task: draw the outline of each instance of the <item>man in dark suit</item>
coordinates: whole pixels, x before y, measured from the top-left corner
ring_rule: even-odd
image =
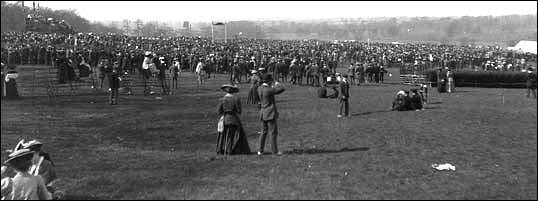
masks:
[[[110,72],[108,76],[109,80],[109,91],[110,89],[109,104],[112,105],[116,105],[118,102],[118,98],[120,83],[121,80],[120,75],[119,69],[119,65],[116,61],[116,63],[114,63],[112,71]]]
[[[533,69],[532,68],[528,68],[527,73],[526,86],[527,90],[526,97],[529,98],[530,98],[530,93],[532,93],[535,99],[537,98],[536,93],[537,82],[537,78],[536,73],[533,73]]]
[[[339,102],[339,113],[336,117],[340,118],[344,116],[349,117],[349,84],[347,80],[348,76],[347,74],[343,74],[343,77],[339,84],[340,88],[340,92],[341,94]]]
[[[271,144],[273,153],[276,154],[281,155],[282,153],[278,151],[277,144],[277,139],[278,133],[277,122],[278,114],[275,101],[275,95],[281,94],[285,89],[276,82],[275,86],[271,86],[273,80],[271,74],[265,74],[262,78],[262,85],[258,89],[258,93],[260,97],[261,106],[260,115],[260,119],[262,122],[262,132],[259,139],[259,148],[258,155],[262,155],[264,150],[265,143],[265,139],[267,135],[269,128],[271,131]]]
[[[439,93],[441,93],[446,92],[446,88],[445,79],[446,73],[443,73],[443,72],[442,68],[439,68],[437,72],[437,89]]]

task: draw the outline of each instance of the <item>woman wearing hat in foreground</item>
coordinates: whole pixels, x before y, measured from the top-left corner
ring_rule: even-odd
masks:
[[[236,93],[240,90],[234,85],[225,84],[220,88],[227,93],[223,98],[219,99],[218,112],[221,117],[218,124],[218,129],[217,146],[216,148],[217,154],[224,154],[228,155],[235,154],[250,154],[250,148],[247,139],[240,120],[239,116],[241,113],[241,103],[239,98],[233,94]]]
[[[50,200],[54,197],[47,189],[41,176],[32,175],[28,172],[32,164],[32,159],[35,153],[29,149],[19,149],[8,155],[8,159],[3,163],[15,169],[16,175],[13,177],[2,178],[1,182],[1,194],[2,200]],[[4,176],[5,168],[2,166],[2,177]]]

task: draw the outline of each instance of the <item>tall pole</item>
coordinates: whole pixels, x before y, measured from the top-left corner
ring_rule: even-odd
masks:
[[[213,26],[213,22],[211,22],[211,33],[212,43],[214,43],[214,35]]]
[[[225,43],[227,43],[227,33],[226,24],[227,24],[225,21],[224,25],[225,33]]]

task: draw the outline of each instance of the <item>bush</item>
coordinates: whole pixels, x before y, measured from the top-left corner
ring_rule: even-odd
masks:
[[[458,71],[454,73],[454,81],[456,87],[481,87],[504,88],[526,88],[526,73],[522,72],[491,71]],[[432,82],[432,86],[436,88],[437,82],[437,71],[430,71],[426,74],[428,77],[428,81]],[[442,73],[447,74],[444,69]]]

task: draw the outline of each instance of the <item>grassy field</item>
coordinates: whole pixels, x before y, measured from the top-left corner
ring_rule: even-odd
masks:
[[[315,88],[287,85],[287,91],[276,98],[280,114],[279,125],[279,147],[285,154],[281,156],[263,155],[215,156],[217,114],[216,109],[218,98],[224,95],[218,88],[227,81],[224,76],[209,80],[206,86],[197,89],[192,76],[182,80],[182,87],[162,100],[156,100],[154,96],[122,96],[119,105],[108,106],[106,96],[100,95],[95,103],[90,103],[91,96],[63,96],[50,103],[46,97],[22,98],[18,100],[1,100],[1,133],[2,161],[6,159],[5,150],[14,146],[19,139],[41,139],[57,165],[57,171],[61,179],[57,185],[66,191],[69,199],[537,199],[537,100],[526,98],[523,89],[459,88],[452,94],[438,94],[435,89],[430,90],[430,102],[424,111],[392,112],[389,107],[396,91],[410,87],[394,84],[372,84],[351,88],[351,118],[336,119],[338,105],[336,100],[315,98]],[[258,150],[259,113],[254,106],[243,104],[242,119],[252,151]],[[435,163],[449,163],[456,166],[456,171],[437,171],[430,166]],[[244,83],[239,94],[245,104],[249,85]],[[270,151],[270,145],[267,141],[266,151]]]

